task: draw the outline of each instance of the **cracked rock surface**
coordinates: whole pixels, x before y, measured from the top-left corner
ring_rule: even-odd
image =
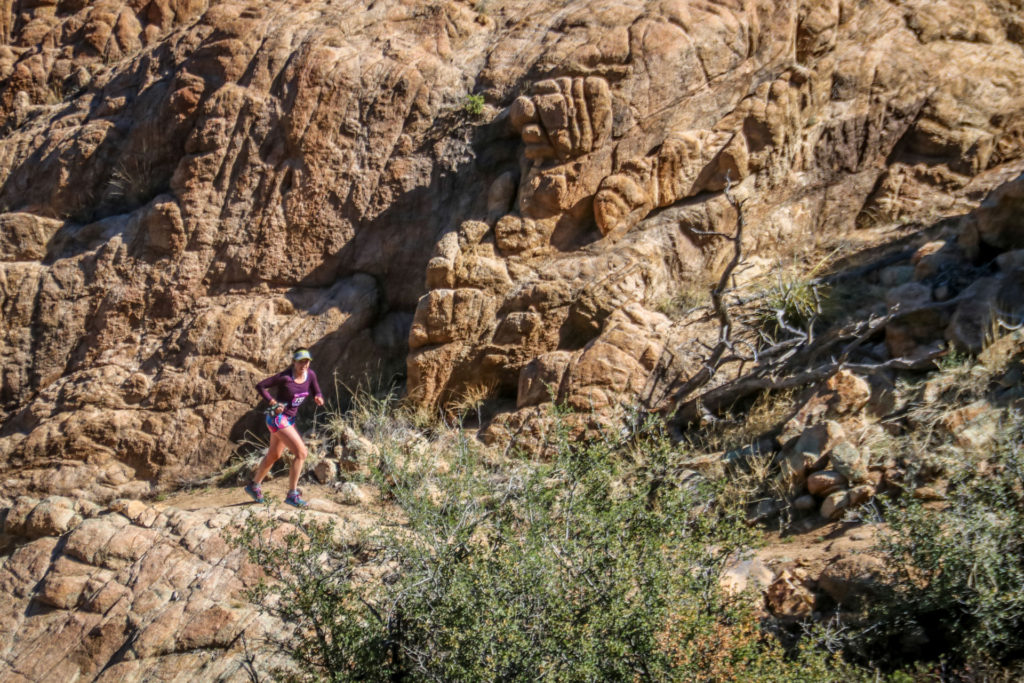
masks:
[[[262,574],[226,539],[248,514],[270,515],[279,521],[275,533],[287,532],[298,513],[282,507],[201,505],[189,508],[145,504],[139,500],[116,499],[107,508],[53,496],[40,500],[18,497],[6,511],[1,540],[5,546],[0,565],[0,591],[5,597],[0,606],[0,679],[7,681],[92,680],[96,681],[191,680],[249,681],[251,668],[266,678],[269,668],[289,665],[276,654],[260,648],[263,636],[288,628],[247,601],[243,591],[254,586]],[[324,499],[312,499],[308,517],[336,520],[342,533],[353,532],[368,518]]]

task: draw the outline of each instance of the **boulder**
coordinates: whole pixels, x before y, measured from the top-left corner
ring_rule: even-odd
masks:
[[[110,510],[120,513],[134,524],[138,526],[147,528],[152,527],[160,513],[154,508],[140,501],[132,499],[118,499],[111,502],[108,506]]]
[[[802,432],[792,448],[794,452],[809,454],[816,458],[809,469],[815,470],[820,469],[825,463],[824,457],[836,444],[845,439],[846,435],[843,426],[834,420],[828,420],[822,423],[809,427]]]
[[[1005,273],[1020,269],[1024,269],[1024,249],[1013,249],[998,254],[995,259],[1000,271]]]
[[[907,282],[907,283],[896,286],[886,292],[885,301],[890,310],[903,312],[910,311],[926,306],[932,302],[932,288],[919,282]]]
[[[961,350],[976,354],[980,352],[993,331],[995,299],[1002,283],[1001,277],[981,277],[960,294],[961,302],[956,308],[945,330],[945,338]]]
[[[835,445],[829,453],[829,459],[833,469],[851,483],[858,484],[868,480],[868,455],[845,440]]]
[[[843,369],[831,377],[812,394],[789,420],[782,426],[777,439],[787,452],[802,452],[817,456],[812,469],[819,469],[825,466],[825,460],[821,456],[836,443],[846,437],[840,420],[857,423],[859,411],[867,404],[871,396],[871,386],[863,379]],[[796,440],[799,436],[802,442]]]
[[[871,396],[870,386],[864,379],[847,370],[840,370],[827,381],[826,388],[835,393],[830,403],[832,409],[839,415],[857,412],[867,404]]]
[[[915,267],[914,272],[914,280],[919,281],[933,279],[940,275],[947,275],[958,267],[967,266],[964,254],[954,242],[936,241],[925,244],[916,251],[911,260]]]
[[[850,502],[849,492],[845,490],[839,490],[828,495],[821,504],[820,511],[821,517],[827,520],[834,520],[839,519],[850,506]]]
[[[728,594],[735,595],[752,588],[759,597],[761,592],[769,587],[775,579],[775,572],[761,560],[757,558],[751,558],[730,563],[723,572],[719,581],[720,585]]]
[[[954,437],[957,446],[971,453],[982,453],[995,441],[999,434],[1003,412],[987,400],[981,399],[960,408],[954,409],[943,416],[939,423],[941,428]]]
[[[787,570],[782,570],[765,592],[765,601],[770,611],[778,617],[794,619],[805,619],[812,614],[815,604],[815,599],[805,580],[799,578]]]
[[[357,484],[353,482],[344,482],[338,490],[339,498],[344,505],[361,505],[366,504],[369,500],[368,494]]]
[[[809,493],[820,498],[824,498],[837,491],[842,491],[846,489],[849,480],[843,475],[838,472],[829,470],[814,472],[807,480],[807,488]]]
[[[792,504],[795,510],[804,513],[818,510],[818,501],[811,495],[802,495],[795,499]]]
[[[1019,249],[1024,247],[1024,231],[1018,219],[1024,207],[1024,178],[1017,178],[1015,181],[1005,184],[989,195],[973,214],[969,217],[970,225],[969,229],[976,231],[982,242],[988,245],[1002,249]]]
[[[842,425],[834,420],[830,420],[805,428],[797,438],[790,434],[803,423],[795,418],[786,424],[778,438],[789,443],[779,456],[779,482],[793,492],[799,492],[811,474],[825,466],[827,462],[825,455],[839,440],[846,438],[846,433]]]
[[[339,460],[365,464],[374,460],[379,456],[379,449],[369,440],[359,434],[350,426],[344,425],[338,435],[338,439],[342,448],[341,454],[335,453]]]
[[[850,508],[860,506],[874,498],[876,491],[876,485],[869,483],[853,487],[849,492],[848,500]]]
[[[925,485],[919,486],[913,489],[912,494],[915,499],[926,501],[941,501],[947,499],[945,488],[940,482],[932,485]]]
[[[820,458],[810,453],[793,451],[781,456],[779,464],[780,470],[777,480],[783,489],[795,495],[799,493],[807,482],[808,474],[813,471],[813,467]]]
[[[879,280],[882,285],[891,288],[890,291],[896,288],[909,283],[913,280],[915,272],[914,266],[908,265],[894,265],[883,269],[879,274]],[[895,303],[903,298],[899,295],[894,295],[891,300]],[[914,291],[919,291],[916,287]],[[889,299],[887,295],[887,304]]]
[[[31,512],[25,521],[24,532],[27,537],[34,538],[42,536],[60,536],[74,528],[82,521],[82,517],[75,511],[75,501],[59,496],[51,496],[42,500]]]
[[[312,468],[313,475],[320,484],[328,484],[333,482],[337,479],[338,473],[338,466],[336,462],[327,458],[321,458]]]
[[[63,609],[72,609],[77,605],[89,580],[89,576],[85,574],[75,574],[69,575],[51,572],[43,581],[37,594],[38,600],[52,607]]]
[[[766,499],[757,502],[747,514],[746,522],[751,525],[769,521],[778,515],[780,507],[779,503],[772,499]]]
[[[29,516],[39,503],[39,500],[28,496],[19,496],[11,507],[7,509],[6,515],[4,519],[4,533],[11,536],[23,536],[27,534],[26,524]]]

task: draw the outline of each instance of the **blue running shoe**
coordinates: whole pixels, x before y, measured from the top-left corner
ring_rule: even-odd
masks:
[[[251,482],[244,487],[244,491],[258,503],[264,502],[264,496],[260,485],[253,482]]]
[[[304,508],[308,506],[308,502],[301,498],[301,493],[298,489],[291,491],[287,494],[284,502],[289,505],[299,508]]]

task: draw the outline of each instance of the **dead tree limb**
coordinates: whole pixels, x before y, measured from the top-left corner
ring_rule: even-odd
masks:
[[[736,323],[725,295],[731,293],[738,299],[728,285],[743,258],[742,241],[746,225],[742,202],[738,202],[732,192],[733,186],[728,177],[724,194],[737,213],[735,233],[731,235],[717,231],[701,233],[733,242],[733,255],[711,292],[711,308],[719,326],[717,342],[711,345],[692,340],[704,348],[699,370],[684,380],[676,379],[666,390],[659,412],[672,413],[682,422],[691,422],[703,418],[709,418],[741,400],[764,391],[800,387],[826,379],[843,368],[869,374],[883,370],[916,370],[928,367],[944,350],[913,358],[897,358],[875,364],[853,363],[850,358],[870,339],[883,331],[886,326],[920,313],[951,308],[959,304],[960,297],[906,310],[894,310],[818,339],[810,329],[799,329],[787,322],[781,309],[775,312],[781,329],[790,336],[781,340],[765,339],[767,345],[760,348],[750,342],[735,339]],[[736,364],[740,367],[735,378],[709,390],[702,391],[724,366]]]
[[[946,350],[940,350],[915,358],[896,358],[879,364],[859,364],[837,361],[826,363],[806,371],[788,375],[745,376],[710,390],[694,398],[679,404],[675,413],[677,419],[685,423],[692,422],[723,410],[752,395],[769,390],[780,390],[801,387],[827,379],[840,370],[847,369],[865,374],[869,374],[887,369],[896,370],[920,370],[931,366],[936,358],[944,354]]]
[[[711,291],[712,309],[719,322],[719,337],[717,343],[711,349],[700,370],[688,379],[679,388],[670,389],[669,403],[673,404],[711,381],[721,364],[725,354],[733,348],[732,334],[733,330],[733,321],[725,297],[733,273],[742,260],[742,243],[745,224],[742,203],[737,201],[731,192],[732,183],[727,172],[724,193],[726,198],[736,211],[737,215],[736,229],[733,235],[717,232],[713,234],[733,243],[733,256],[721,274],[715,287]]]

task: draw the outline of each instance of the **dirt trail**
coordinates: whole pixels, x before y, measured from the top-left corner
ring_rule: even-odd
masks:
[[[237,507],[256,504],[243,490],[242,486],[218,486],[178,491],[170,494],[152,504],[155,509],[162,510],[172,507],[192,511],[204,508],[219,507]],[[303,497],[311,502],[311,509],[316,509],[325,501],[340,503],[337,492],[330,487],[317,484],[300,484]],[[273,504],[283,506],[288,486],[286,477],[279,477],[263,483],[264,494]]]

